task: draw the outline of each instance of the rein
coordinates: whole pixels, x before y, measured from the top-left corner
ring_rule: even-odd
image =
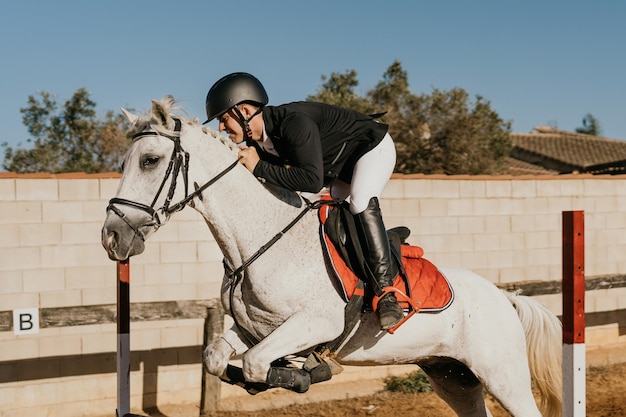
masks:
[[[124,205],[141,210],[149,214],[157,228],[162,226],[174,212],[180,211],[196,197],[222,177],[237,166],[238,159],[206,183],[197,189],[189,195],[188,187],[189,153],[183,149],[180,140],[181,123],[180,119],[174,118],[175,124],[174,135],[169,135],[153,131],[146,131],[135,134],[132,138],[133,141],[148,136],[161,136],[172,140],[174,144],[174,148],[165,175],[157,192],[151,204],[149,205],[122,198],[113,198],[110,200],[106,210],[111,210],[123,220],[133,231],[138,236],[143,240],[145,240],[143,233],[135,225],[131,224],[125,214],[115,206],[115,204]],[[185,191],[185,197],[179,202],[169,207],[177,186],[177,178],[182,169]],[[154,208],[158,199],[162,192],[168,179],[171,175],[172,178],[169,189],[163,206],[158,210]],[[165,216],[165,222],[162,222],[158,212]]]
[[[227,268],[231,271],[227,276],[231,282],[231,288],[237,285],[241,280],[243,276],[242,271],[255,261],[281,238],[309,211],[313,209],[318,209],[323,205],[337,204],[336,200],[319,200],[313,203],[303,197],[302,197],[306,204],[306,206],[291,222],[258,250],[249,258],[243,262],[241,266],[234,270],[231,268]]]

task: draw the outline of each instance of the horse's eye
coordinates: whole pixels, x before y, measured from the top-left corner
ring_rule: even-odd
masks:
[[[154,166],[158,163],[159,159],[159,157],[157,156],[145,156],[143,159],[143,161],[142,166],[145,168],[149,168]]]

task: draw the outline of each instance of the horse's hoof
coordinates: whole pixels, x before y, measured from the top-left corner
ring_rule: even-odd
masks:
[[[309,373],[301,369],[280,367],[271,367],[267,376],[267,384],[271,387],[276,387],[288,389],[300,393],[308,392],[311,382],[311,377]]]
[[[389,330],[399,323],[404,318],[404,314],[403,310],[398,303],[394,293],[388,293],[378,302],[377,311],[382,331],[383,330]]]

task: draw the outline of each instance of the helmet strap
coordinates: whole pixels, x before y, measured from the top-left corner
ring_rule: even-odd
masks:
[[[246,119],[241,112],[236,104],[233,108],[239,119],[241,125],[244,130],[246,137],[252,139],[253,134],[249,123],[254,117],[262,112],[262,107],[259,107],[256,112]]]

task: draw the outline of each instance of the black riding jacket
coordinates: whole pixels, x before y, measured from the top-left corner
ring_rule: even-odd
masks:
[[[248,145],[255,146],[261,159],[254,169],[254,175],[260,180],[295,191],[318,192],[324,185],[328,185],[332,179],[338,178],[350,184],[354,166],[361,156],[379,144],[387,132],[388,125],[376,122],[372,117],[355,111],[322,103],[310,102],[296,102],[277,106],[265,106],[262,112],[266,133],[271,139],[279,157],[264,151],[256,141],[248,140]]]

